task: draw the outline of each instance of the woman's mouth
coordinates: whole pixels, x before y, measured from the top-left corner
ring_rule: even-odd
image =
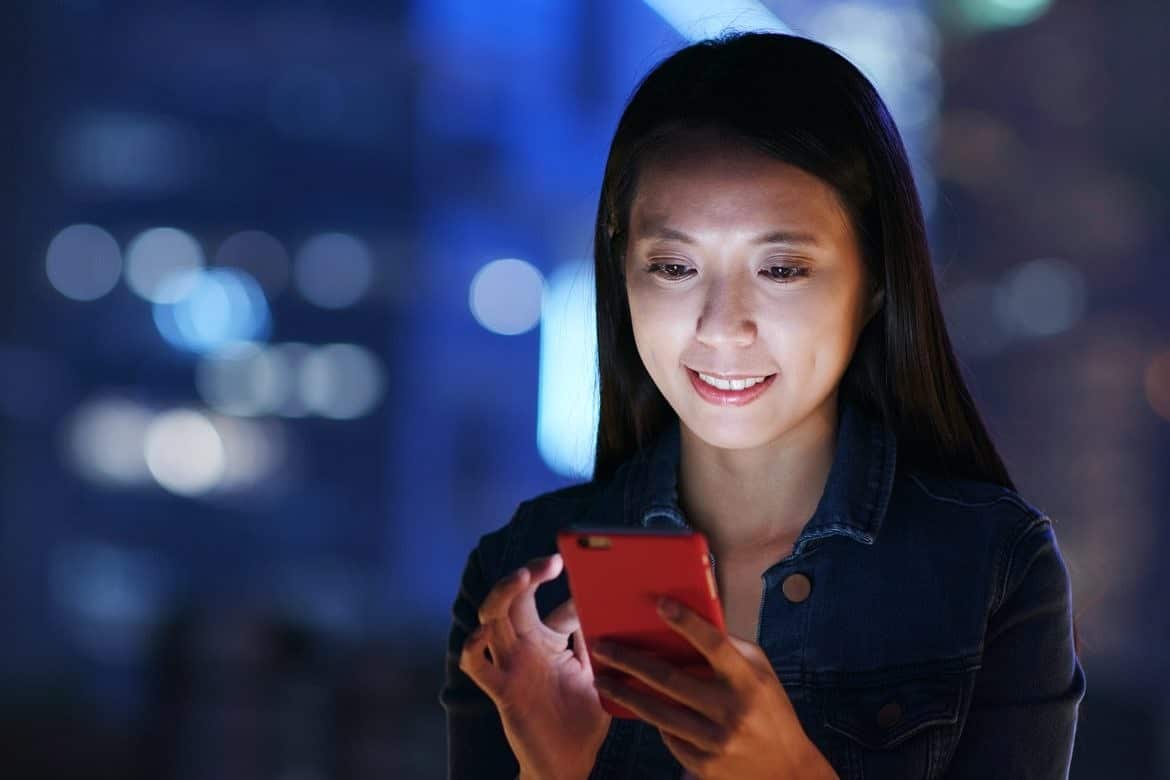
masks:
[[[687,366],[686,370],[697,393],[707,402],[720,406],[742,406],[753,401],[766,391],[774,382],[776,374],[765,375],[761,377],[746,377],[742,379],[727,380],[710,375],[700,373]]]

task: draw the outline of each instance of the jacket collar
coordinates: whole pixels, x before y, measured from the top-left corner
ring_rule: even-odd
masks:
[[[881,528],[894,483],[897,444],[895,434],[878,420],[865,416],[855,404],[841,400],[834,458],[824,491],[813,516],[802,530],[794,546],[795,553],[809,540],[829,535],[843,535],[866,544],[873,544]],[[651,446],[642,450],[632,458],[625,485],[622,519],[627,526],[685,528],[687,524],[678,503],[677,477],[680,449],[679,421],[675,418]]]

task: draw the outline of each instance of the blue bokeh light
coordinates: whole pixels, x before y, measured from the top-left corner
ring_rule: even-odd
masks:
[[[189,289],[173,303],[155,303],[153,309],[154,321],[159,332],[167,342],[180,349],[200,353],[214,351],[235,343],[267,339],[271,325],[271,318],[267,301],[259,285],[253,277],[238,269],[219,268],[210,270],[183,271],[167,279],[163,285]]]

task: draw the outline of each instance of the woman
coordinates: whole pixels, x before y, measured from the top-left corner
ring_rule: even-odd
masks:
[[[524,501],[508,524],[483,537],[469,558],[454,606],[442,703],[448,713],[450,777],[607,778],[803,778],[1066,777],[1085,680],[1076,652],[1068,575],[1048,518],[1018,495],[963,382],[940,313],[921,211],[900,136],[879,96],[857,69],[826,46],[793,36],[747,32],[688,46],[660,63],[640,84],[619,122],[606,167],[594,235],[601,409],[593,480]],[[645,697],[591,667],[555,546],[556,529],[575,524],[692,526],[708,536],[727,627],[724,635],[692,613],[662,618],[701,650],[719,674],[700,681],[628,648],[614,647],[598,659],[669,694],[673,707]],[[598,689],[640,715],[638,720],[611,719],[599,704]]]

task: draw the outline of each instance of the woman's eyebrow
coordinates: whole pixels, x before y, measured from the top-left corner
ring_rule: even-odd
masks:
[[[788,230],[775,230],[758,236],[751,242],[755,245],[771,245],[776,244],[820,246],[819,242],[813,234],[805,232]],[[658,226],[639,237],[638,242],[653,239],[662,239],[673,240],[692,245],[698,243],[695,239],[681,231],[664,226]]]

